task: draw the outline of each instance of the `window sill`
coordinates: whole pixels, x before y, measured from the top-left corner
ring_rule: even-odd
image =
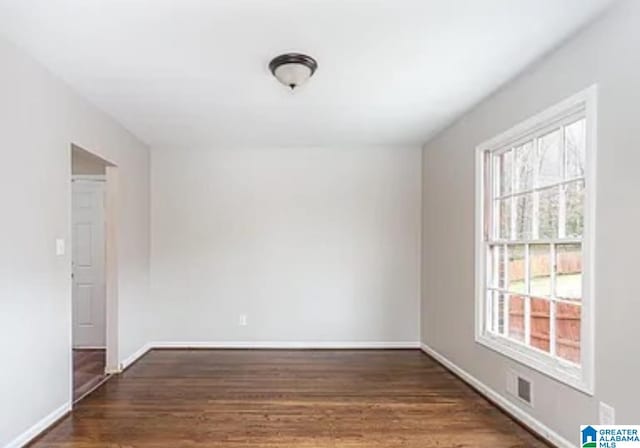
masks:
[[[593,385],[586,381],[583,375],[584,369],[551,357],[547,355],[502,337],[489,334],[476,335],[476,342],[498,353],[548,376],[553,379],[569,386],[579,391],[591,396],[594,394]]]

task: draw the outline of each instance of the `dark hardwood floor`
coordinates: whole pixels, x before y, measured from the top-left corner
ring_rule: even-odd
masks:
[[[430,358],[417,350],[310,351],[250,350],[156,350],[150,352],[121,375],[115,376],[78,404],[73,412],[32,445],[38,447],[204,447],[350,447],[421,447],[495,448],[500,447],[541,447],[546,446]]]
[[[73,349],[73,396],[75,401],[101,382],[105,377],[105,356],[106,354],[104,349]]]

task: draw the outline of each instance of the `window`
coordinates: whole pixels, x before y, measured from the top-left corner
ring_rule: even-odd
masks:
[[[477,275],[476,337],[477,341],[501,353],[587,393],[593,393],[593,275],[594,195],[595,125],[596,89],[592,87],[549,109],[478,147],[477,170],[477,242],[476,253]]]

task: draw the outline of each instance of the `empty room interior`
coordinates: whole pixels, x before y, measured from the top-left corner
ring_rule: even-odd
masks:
[[[632,284],[640,269],[640,185],[640,0],[0,0],[0,193],[2,241],[0,259],[0,447],[259,447],[408,448],[640,447],[640,397],[639,294]]]

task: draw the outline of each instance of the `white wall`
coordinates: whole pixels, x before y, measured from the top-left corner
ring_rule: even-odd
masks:
[[[580,424],[598,423],[598,402],[602,400],[616,407],[617,423],[634,424],[640,423],[640,351],[638,347],[637,324],[640,308],[637,284],[640,248],[640,122],[638,111],[640,100],[640,1],[630,0],[619,4],[604,17],[488,99],[426,145],[423,160],[423,259],[422,338],[424,342],[504,396],[506,368],[513,367],[528,374],[534,381],[535,408],[520,407],[575,444]],[[596,304],[596,372],[595,397],[590,397],[516,364],[474,342],[474,150],[477,144],[594,83],[599,83],[599,127],[597,171]]]
[[[121,276],[119,284],[120,302],[120,356],[123,360],[146,341],[144,334],[147,313],[149,257],[149,152],[144,145],[102,113],[80,98],[28,57],[4,40],[0,38],[0,151],[2,155],[0,166],[0,201],[2,213],[0,221],[0,350],[2,367],[0,371],[0,446],[4,446],[57,409],[69,403],[71,392],[71,274],[69,249],[64,256],[55,256],[55,238],[70,240],[70,212],[71,142],[95,152],[118,165],[120,169],[119,262]]]
[[[154,151],[152,165],[152,292],[154,299],[154,340],[174,342],[282,342],[417,343],[419,336],[421,148],[308,148],[262,149],[214,149],[207,151]],[[248,326],[238,325],[240,313],[248,314]]]

